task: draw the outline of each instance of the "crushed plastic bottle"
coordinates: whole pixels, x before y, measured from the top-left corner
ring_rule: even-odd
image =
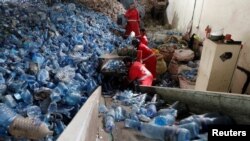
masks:
[[[6,128],[12,123],[14,119],[18,116],[17,113],[16,113],[10,108],[6,105],[2,103],[0,103],[0,125],[5,128]]]
[[[31,106],[27,107],[26,111],[27,109],[27,116],[30,118],[35,118],[39,119],[41,117],[42,113],[40,107],[36,106]]]
[[[3,99],[3,102],[7,105],[12,108],[14,108],[18,105],[17,104],[15,100],[12,96],[13,95],[5,95]]]
[[[114,130],[115,125],[114,120],[115,122],[115,111],[112,107],[111,110],[110,108],[107,114],[106,114],[104,119],[105,129],[106,132],[112,132],[113,128]]]
[[[104,104],[100,104],[98,110],[99,108],[99,113],[106,113],[108,110],[106,106]]]
[[[147,111],[146,114],[147,116],[152,118],[153,117],[156,115],[157,111],[155,104],[150,104],[146,106]]]
[[[196,138],[199,134],[200,128],[196,122],[192,122],[190,123],[179,125],[179,128],[184,128],[190,131],[190,138],[192,139]]]
[[[205,113],[207,114],[199,115],[193,115],[181,120],[179,123],[180,125],[193,122],[197,123],[198,125],[201,129],[201,133],[209,131],[208,130],[208,125],[230,125],[235,124],[233,120],[228,116],[222,115],[218,113]]]
[[[169,114],[167,115],[161,116],[163,115],[158,116],[153,119],[153,124],[155,124],[161,126],[170,126],[174,124],[175,122],[175,117]]]
[[[189,141],[190,139],[190,132],[186,129],[176,127],[166,126],[159,126],[152,124],[140,122],[128,119],[126,119],[125,122],[125,127],[132,128],[138,130],[146,137],[153,139],[157,139],[163,141],[167,140],[176,141]]]
[[[119,121],[117,122],[121,121],[124,121],[126,117],[126,112],[121,106],[117,106],[115,109],[115,121]]]

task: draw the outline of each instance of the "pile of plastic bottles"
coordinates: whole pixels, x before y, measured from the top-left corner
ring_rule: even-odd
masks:
[[[159,100],[155,94],[151,101],[146,101],[147,94],[136,94],[127,90],[122,92],[118,92],[113,98],[121,102],[120,105],[116,100],[116,104],[108,108],[104,105],[100,105],[99,110],[100,113],[104,114],[104,128],[106,132],[112,132],[115,128],[115,122],[124,121],[124,127],[134,129],[138,131],[147,138],[156,139],[163,141],[167,140],[176,141],[182,141],[199,140],[206,141],[207,139],[208,125],[226,125],[235,124],[233,120],[229,117],[218,113],[208,113],[200,115],[195,115],[187,116],[186,115],[184,119],[180,119],[180,115],[187,111],[188,114],[188,109],[181,108],[181,103],[178,101],[166,108],[160,108],[157,104]]]
[[[191,81],[195,82],[197,77],[198,69],[196,68],[191,68],[193,69],[189,70],[182,71],[180,75]]]
[[[111,32],[112,29],[119,30],[121,29],[107,17],[101,13],[97,13],[79,4],[69,3],[58,3],[49,7],[42,1],[18,1],[0,2],[0,63],[0,102],[6,105],[13,110],[13,112],[23,117],[34,118],[44,123],[54,132],[53,136],[44,140],[56,140],[61,133],[87,99],[101,82],[102,76],[96,70],[99,64],[98,56],[104,53],[111,52],[114,48],[125,44],[122,38],[115,35]],[[15,140],[8,132],[8,125],[2,127],[4,121],[0,119],[0,137],[6,140]]]
[[[157,86],[164,87],[169,87],[178,88],[179,86],[178,82],[173,79],[172,80],[171,74],[167,73],[165,73],[160,76],[159,77],[159,78],[155,85]]]
[[[123,73],[127,72],[127,68],[125,64],[122,60],[108,60],[105,65],[103,69],[104,70],[108,72],[116,72]]]

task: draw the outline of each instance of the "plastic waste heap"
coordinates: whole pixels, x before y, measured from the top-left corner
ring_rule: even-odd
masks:
[[[34,128],[20,126],[20,124],[32,124],[32,122],[26,120],[26,117],[33,118],[37,121],[41,121],[55,133],[49,137],[44,140],[56,140],[93,91],[102,83],[102,75],[96,71],[99,66],[99,56],[105,53],[109,53],[117,47],[123,47],[127,44],[122,38],[112,33],[112,31],[117,30],[123,32],[111,19],[103,14],[95,12],[78,3],[55,3],[50,7],[42,1],[26,0],[0,0],[0,43],[1,47],[0,52],[0,100],[23,118],[14,119],[8,118],[6,124],[13,123],[10,131],[14,134],[18,133],[14,129],[21,127],[26,131]],[[0,136],[5,140],[14,140],[14,137],[9,135],[4,128],[0,127]]]

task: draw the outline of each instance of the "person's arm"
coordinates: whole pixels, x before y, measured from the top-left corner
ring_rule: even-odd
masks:
[[[125,12],[124,17],[128,19],[130,15],[130,9],[129,9]]]

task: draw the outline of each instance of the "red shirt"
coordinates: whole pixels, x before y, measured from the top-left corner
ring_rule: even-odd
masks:
[[[139,17],[139,13],[137,9],[135,8],[131,9],[128,9],[125,14],[124,16],[126,17],[128,21],[130,20],[134,20],[139,22],[140,18]]]
[[[137,81],[138,79],[141,85],[150,86],[152,85],[153,77],[149,70],[141,63],[136,61],[137,62],[134,62],[131,66],[129,70],[129,80],[132,81],[137,79]]]
[[[142,54],[142,63],[144,63],[146,67],[152,74],[155,79],[156,77],[156,67],[157,59],[152,50],[144,44],[142,43],[141,42],[138,48],[138,50],[141,50]]]
[[[140,43],[139,48],[138,46],[138,50],[141,50],[142,52],[142,60],[148,57],[153,54],[153,51],[148,47],[144,44]]]

